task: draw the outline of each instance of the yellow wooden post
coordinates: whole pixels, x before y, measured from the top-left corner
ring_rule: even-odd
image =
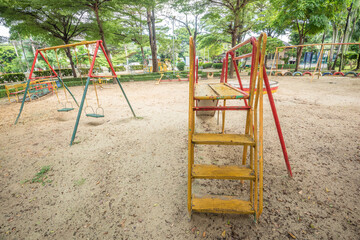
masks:
[[[324,45],[322,45],[322,46],[319,59],[320,60],[319,65],[319,69],[318,67],[319,72],[318,79],[319,79],[321,72],[322,63],[323,55]]]
[[[311,82],[312,82],[316,72],[318,68],[319,64],[321,58],[320,57],[321,57],[324,46],[325,45],[322,45],[320,53],[316,66],[314,71],[312,75]]]

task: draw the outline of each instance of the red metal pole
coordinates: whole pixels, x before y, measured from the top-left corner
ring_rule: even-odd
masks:
[[[242,83],[239,72],[238,68],[236,64],[235,57],[234,59],[234,54],[232,51],[230,54],[233,60],[233,62],[236,74],[238,79],[239,85],[241,90],[244,91]],[[248,106],[247,100],[245,98],[244,100],[245,106]]]
[[[117,77],[116,73],[110,60],[107,55],[102,43],[102,40],[99,40],[99,44],[103,52],[110,67],[112,71],[112,72],[115,76],[116,77]]]
[[[269,80],[267,75],[265,66],[264,65],[263,70],[264,82],[266,87],[267,93],[272,111],[276,126],[278,134],[282,149],[286,165],[288,172],[291,177],[293,176],[291,169],[290,163],[289,162],[286,148],[282,132],[278,116],[271,90]]]
[[[40,54],[45,61],[48,65],[52,71],[55,75],[55,77],[59,76],[57,74],[51,66],[44,56],[41,52],[40,50],[39,52]]]
[[[34,69],[36,62],[37,57],[39,52],[39,50],[36,50],[35,56],[33,62],[29,77],[29,79],[31,79]]]
[[[224,82],[227,83],[228,73],[228,59],[229,53],[226,54],[225,63],[225,77],[224,75],[225,79],[224,77]]]
[[[99,46],[101,42],[101,40],[99,40],[96,45],[93,58],[90,68],[88,75],[90,77],[92,77],[92,73],[96,59],[97,54]],[[106,52],[103,49],[104,53]],[[105,55],[106,57],[106,54]],[[112,70],[113,72],[113,69]]]

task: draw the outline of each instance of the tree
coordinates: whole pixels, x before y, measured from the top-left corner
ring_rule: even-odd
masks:
[[[212,4],[221,7],[220,12],[217,12],[217,16],[223,16],[226,23],[221,27],[226,26],[226,32],[231,35],[231,46],[233,47],[242,40],[246,32],[248,32],[251,28],[253,24],[248,21],[252,19],[251,18],[252,11],[246,11],[246,10],[250,3],[257,1],[255,0],[208,0],[210,4]],[[232,61],[231,61],[229,73],[229,76],[233,78],[234,68]]]
[[[296,1],[290,0],[273,0],[272,2],[278,10],[277,16],[277,20],[286,26],[298,33],[298,45],[304,44],[305,38],[309,35],[315,34],[323,30],[327,25],[330,19],[334,13],[333,8],[335,4],[338,4],[344,0],[327,1],[321,0],[300,0]],[[295,71],[297,71],[299,66],[302,54],[303,47],[298,47],[297,50],[296,64]]]
[[[64,7],[63,3],[53,0],[48,0],[45,5],[44,2],[39,0],[28,0],[26,1],[6,2],[2,2],[0,16],[11,30],[11,34],[18,33],[29,36],[34,35],[39,36],[53,43],[69,44],[74,38],[84,33],[87,29],[87,25],[82,22],[85,11],[77,11],[76,9],[70,10]],[[65,48],[66,55],[70,62],[74,77],[76,77],[76,72],[71,52],[69,48]]]

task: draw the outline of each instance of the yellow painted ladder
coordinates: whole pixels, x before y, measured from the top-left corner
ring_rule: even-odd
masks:
[[[266,40],[266,34],[262,33],[258,39],[252,38],[239,45],[228,52],[233,61],[240,59],[231,55],[231,51],[234,51],[248,43],[253,45],[253,51],[251,56],[253,57],[253,66],[251,76],[250,93],[248,94],[240,89],[235,88],[227,83],[227,77],[221,79],[221,83],[207,84],[196,83],[195,78],[196,73],[195,66],[195,60],[196,52],[194,43],[192,37],[190,37],[190,60],[189,95],[189,118],[188,141],[188,209],[190,216],[194,212],[202,212],[236,214],[253,214],[257,220],[262,213],[263,205],[263,112],[263,72],[258,69],[263,69]],[[225,134],[224,130],[220,133],[200,133],[195,130],[195,111],[213,111],[220,110],[223,112],[223,130],[224,126],[225,111],[234,110],[245,110],[247,115],[245,128],[242,134]],[[238,165],[224,166],[198,164],[194,162],[195,148],[196,145],[239,145],[243,146],[243,156]],[[211,195],[201,196],[194,192],[193,183],[195,179],[220,179],[244,181],[249,181],[250,195],[247,200],[242,200],[235,196]],[[216,100],[225,102],[222,106],[197,106],[197,102],[202,100]],[[246,106],[227,106],[230,101],[242,101]],[[247,153],[249,150],[249,158]],[[240,76],[238,76],[240,82]]]

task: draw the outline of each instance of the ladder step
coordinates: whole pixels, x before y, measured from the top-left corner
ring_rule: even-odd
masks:
[[[216,213],[239,214],[254,214],[255,212],[252,207],[251,202],[249,201],[240,200],[234,197],[230,196],[213,196],[197,197],[193,196],[192,203],[192,210],[196,212],[205,212]]]
[[[236,166],[227,166],[205,165],[193,165],[192,172],[192,177],[194,178],[207,179],[222,179],[243,180],[255,180],[255,174],[253,170],[247,167],[243,166],[244,167]]]
[[[253,138],[250,135],[246,134],[219,134],[199,133],[194,133],[192,138],[192,142],[196,144],[203,144],[224,145],[248,145],[255,146],[255,142]]]

